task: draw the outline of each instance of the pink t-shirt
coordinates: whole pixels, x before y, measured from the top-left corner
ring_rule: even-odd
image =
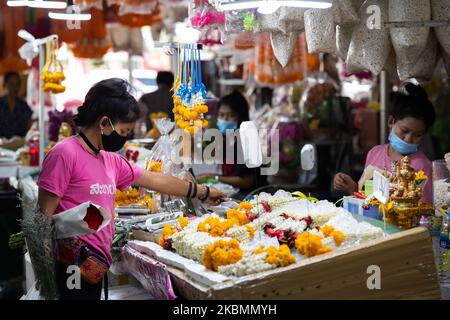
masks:
[[[422,202],[432,204],[432,183],[430,182],[432,178],[432,166],[431,162],[421,150],[420,150],[408,156],[411,158],[411,167],[418,171],[422,170],[427,176],[428,180],[425,182],[423,195],[422,196]],[[389,144],[385,144],[376,146],[370,150],[367,156],[366,160],[365,167],[371,165],[380,169],[384,170],[385,167],[389,173],[392,167],[392,162],[401,160],[401,158],[391,158],[388,153]]]
[[[74,135],[66,139],[56,145],[44,159],[43,166],[37,182],[38,186],[58,196],[60,201],[55,213],[56,214],[77,206],[85,202],[90,201],[104,208],[110,213],[112,218],[109,225],[98,232],[80,238],[101,252],[108,261],[112,263],[111,250],[112,242],[114,235],[114,205],[116,188],[123,191],[135,182],[141,175],[142,169],[131,164],[120,155],[102,150],[97,157],[87,151]]]

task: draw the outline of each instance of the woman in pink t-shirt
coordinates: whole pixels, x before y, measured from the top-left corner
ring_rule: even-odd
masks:
[[[114,234],[114,204],[116,188],[123,190],[132,185],[140,186],[170,195],[196,197],[201,200],[205,200],[216,205],[225,195],[220,191],[160,173],[145,171],[130,163],[126,159],[115,153],[123,147],[139,116],[139,109],[137,101],[129,92],[129,83],[120,79],[108,79],[95,84],[89,91],[82,106],[78,108],[78,113],[74,121],[80,127],[79,135],[70,137],[57,144],[46,157],[38,180],[39,192],[38,202],[41,212],[50,216],[72,208],[89,201],[104,208],[112,215],[109,225],[93,234],[74,239],[58,241],[55,256],[57,262],[56,269],[57,286],[61,299],[100,299],[102,286],[102,278],[112,262],[111,247]],[[81,278],[81,289],[69,289],[66,284],[68,277],[67,266],[74,265],[83,265],[86,276]]]
[[[423,137],[433,124],[435,119],[435,111],[433,105],[428,99],[426,92],[422,87],[409,83],[404,88],[405,93],[394,96],[392,114],[389,118],[388,125],[391,132],[389,136],[389,144],[380,145],[376,146],[370,150],[367,156],[365,167],[371,165],[382,170],[386,169],[390,172],[393,161],[399,161],[403,156],[408,155],[411,160],[411,166],[417,171],[422,170],[429,178],[424,187],[424,191],[422,197],[422,201],[426,203],[432,203],[432,185],[430,181],[432,172],[431,162],[422,151],[418,150]],[[334,179],[334,189],[345,192],[349,194],[358,191],[358,185],[349,175],[342,173],[337,173]]]

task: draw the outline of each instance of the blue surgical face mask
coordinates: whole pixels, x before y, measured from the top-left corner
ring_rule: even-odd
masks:
[[[219,131],[223,134],[226,134],[226,130],[236,130],[237,128],[237,122],[222,120],[224,119],[218,119],[217,122],[217,127]]]
[[[414,153],[418,151],[418,144],[411,144],[404,141],[399,137],[392,131],[389,136],[389,141],[393,149],[398,153],[402,155],[408,155]]]

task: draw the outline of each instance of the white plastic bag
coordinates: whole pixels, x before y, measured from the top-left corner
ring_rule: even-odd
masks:
[[[379,29],[376,28],[372,29],[367,28],[367,23],[368,19],[367,8],[372,5],[376,5],[379,6],[381,13],[381,21],[386,21],[388,17],[388,0],[366,0],[359,11],[360,21],[355,28],[352,35],[352,39],[350,44],[346,61],[347,63],[347,71],[350,73],[368,70],[375,74],[379,74],[385,65],[391,49],[389,30],[382,27]]]
[[[341,25],[349,23],[357,23],[359,20],[358,11],[364,0],[333,0],[332,2],[333,14],[335,23]]]
[[[321,52],[326,53],[336,53],[336,30],[331,7],[330,9],[310,9],[306,11],[304,17],[305,27],[305,31],[308,49],[309,53],[317,53]]]
[[[37,288],[37,281],[35,281],[33,285],[32,285],[27,293],[20,298],[20,300],[46,300],[40,295],[40,291]]]
[[[111,218],[111,214],[101,207],[89,201],[67,210],[53,216],[53,220],[55,224],[56,234],[56,239],[61,239],[92,234],[99,231],[109,224]],[[88,223],[91,219],[95,219],[98,221],[103,220],[99,226],[97,222],[92,223]],[[103,187],[99,185],[99,190]]]
[[[285,33],[292,32],[302,32],[305,30],[304,23],[304,14],[306,10],[305,8],[301,8],[285,7],[284,6],[279,9],[280,13],[279,14],[279,27],[281,31]]]
[[[430,27],[420,27],[416,28],[408,27],[402,28],[391,28],[390,33],[393,45],[396,52],[397,58],[406,64],[412,64],[417,60],[427,46],[428,36],[430,31]],[[426,21],[431,19],[431,9],[429,0],[389,0],[389,21],[401,22],[408,21]]]
[[[432,20],[439,20],[450,21],[450,0],[431,0]],[[439,43],[446,53],[448,55],[450,55],[450,25],[445,27],[438,27],[434,28],[435,33]]]
[[[422,52],[418,59],[414,61],[397,59],[397,68],[399,77],[402,81],[406,80],[410,78],[416,78],[424,80],[430,80],[432,77],[436,66],[438,50],[437,45],[437,41],[435,37],[434,33],[429,33],[428,43],[427,41],[426,47]]]
[[[292,56],[297,39],[297,34],[293,33],[284,34],[281,32],[271,32],[270,37],[273,51],[276,58],[283,68],[288,64]]]
[[[345,60],[347,57],[348,51],[352,37],[352,34],[355,27],[351,24],[346,24],[344,25],[337,25],[336,28],[336,51],[338,55],[340,58]]]
[[[241,123],[239,132],[242,145],[242,149],[245,162],[246,166],[250,168],[260,167],[262,164],[262,155],[261,142],[259,138],[258,131],[255,124],[251,121],[246,121]]]

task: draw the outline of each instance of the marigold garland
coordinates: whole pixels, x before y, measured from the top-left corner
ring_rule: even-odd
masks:
[[[333,237],[334,240],[337,246],[339,246],[343,243],[345,239],[345,234],[340,231],[336,231],[333,227],[326,225],[322,227],[321,226],[320,230],[324,235],[326,237]]]
[[[277,249],[275,247],[271,246],[265,249],[258,249],[253,253],[256,254],[260,254],[265,252],[268,254],[265,260],[266,260],[267,263],[275,265],[278,267],[283,267],[287,266],[296,262],[296,258],[292,255],[288,246],[284,244]]]
[[[197,230],[199,232],[204,232],[208,233],[212,236],[215,237],[219,237],[221,236],[232,227],[235,221],[228,220],[222,221],[218,218],[214,217],[208,217],[198,225]]]
[[[307,257],[311,257],[322,254],[332,251],[332,249],[323,245],[321,236],[315,235],[308,232],[303,233],[298,235],[295,241],[295,246],[298,252],[303,255]]]
[[[243,211],[245,211],[247,213],[253,209],[253,205],[249,202],[246,201],[242,202],[241,202],[238,207],[238,210]]]
[[[208,269],[212,270],[217,271],[219,266],[233,264],[241,260],[243,256],[243,252],[240,247],[239,241],[233,239],[229,241],[219,240],[212,245],[207,246],[202,256],[202,262],[204,266]]]
[[[170,237],[174,234],[182,230],[189,224],[189,220],[182,216],[178,218],[177,224],[176,226],[172,226],[169,224],[165,224],[162,232],[162,236],[160,237],[159,242],[160,246],[167,250],[171,250],[172,249],[171,244],[171,242],[169,238]]]
[[[246,213],[240,211],[235,209],[231,209],[227,211],[227,219],[231,221],[232,221],[233,224],[235,224],[239,226],[245,225],[245,224],[249,223],[249,219],[247,217]]]
[[[255,234],[255,229],[252,227],[248,225],[245,226],[247,231],[249,235],[249,238],[252,239],[254,238]]]

